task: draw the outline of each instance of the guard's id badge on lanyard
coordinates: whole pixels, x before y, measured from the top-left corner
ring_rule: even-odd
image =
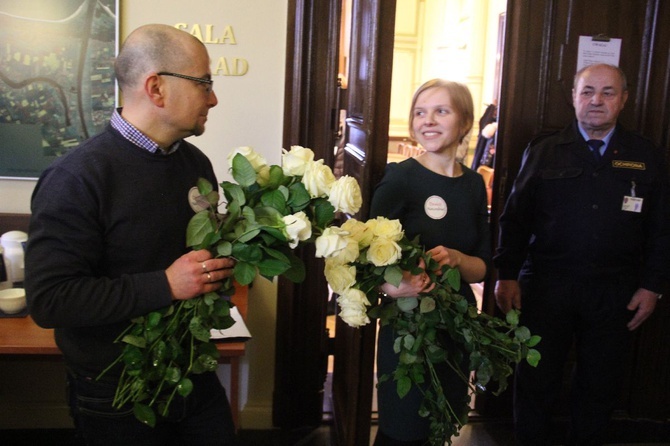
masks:
[[[635,183],[633,180],[631,183],[631,188],[630,195],[624,196],[623,200],[622,209],[624,211],[640,213],[642,211],[643,199],[639,197],[636,197],[635,188]]]

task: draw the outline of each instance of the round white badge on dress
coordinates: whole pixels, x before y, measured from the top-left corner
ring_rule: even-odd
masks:
[[[188,200],[191,207],[196,213],[200,212],[209,208],[209,204],[206,198],[202,195],[200,193],[197,187],[193,186],[189,191],[188,196]]]
[[[434,195],[425,200],[424,208],[426,215],[433,219],[437,220],[441,219],[446,216],[447,212],[447,204],[443,198],[436,195]]]

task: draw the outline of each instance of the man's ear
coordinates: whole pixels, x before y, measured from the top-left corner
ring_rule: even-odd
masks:
[[[155,105],[159,107],[163,107],[165,100],[165,90],[166,86],[161,77],[156,74],[152,74],[145,79],[144,87],[145,93],[151,102]]]

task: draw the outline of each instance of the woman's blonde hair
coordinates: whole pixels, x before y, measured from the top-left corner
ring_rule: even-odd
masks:
[[[461,121],[461,126],[463,130],[458,142],[462,142],[465,137],[471,130],[474,122],[474,108],[472,96],[467,86],[461,83],[442,79],[433,79],[426,82],[418,88],[414,94],[411,105],[409,115],[409,132],[411,137],[415,139],[413,128],[414,109],[419,95],[425,91],[434,88],[442,88],[446,90],[449,95],[451,101],[451,105]]]

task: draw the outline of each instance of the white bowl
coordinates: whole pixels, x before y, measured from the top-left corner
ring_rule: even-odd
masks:
[[[26,299],[25,290],[22,288],[9,288],[11,289],[0,290],[0,310],[7,314],[14,314],[20,312],[26,308]]]

